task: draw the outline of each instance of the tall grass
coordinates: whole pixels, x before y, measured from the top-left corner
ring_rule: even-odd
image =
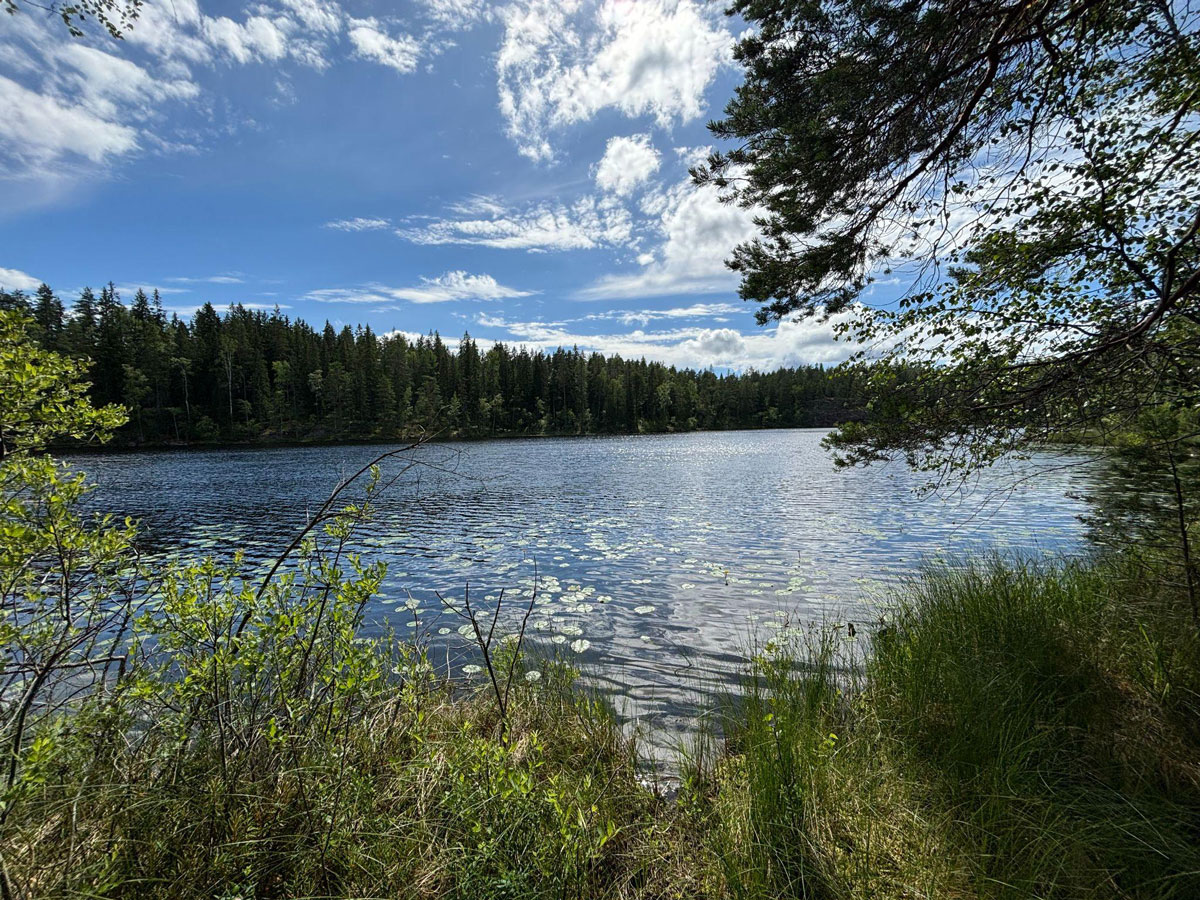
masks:
[[[734,897],[799,897],[1191,898],[1200,896],[1200,668],[1194,634],[1185,622],[1165,612],[1151,586],[1118,564],[1043,566],[995,561],[931,570],[910,584],[862,668],[841,666],[850,657],[830,632],[803,631],[756,658],[744,702],[730,707],[729,754],[712,769],[709,788],[716,830],[711,845]]]
[[[720,706],[717,724],[681,761],[682,786],[674,802],[643,785],[636,745],[564,664],[520,658],[498,650],[497,669],[515,674],[504,689],[452,686],[437,677],[419,647],[357,637],[360,608],[379,577],[369,566],[319,553],[291,579],[260,594],[212,564],[186,568],[163,583],[161,604],[138,626],[161,661],[66,717],[39,719],[21,759],[20,790],[5,797],[2,861],[12,896],[214,898],[334,897],[491,898],[1022,898],[1183,900],[1200,896],[1200,650],[1171,593],[1120,562],[1051,567],[994,560],[929,570],[902,590],[885,626],[852,639],[842,628],[787,628],[754,652],[742,693]]]
[[[688,847],[673,830],[671,814],[637,780],[636,754],[605,707],[577,691],[566,667],[546,663],[541,680],[514,686],[509,709],[509,741],[498,740],[495,702],[488,691],[450,690],[425,676],[418,661],[410,661],[392,684],[356,716],[324,734],[294,737],[295,747],[260,745],[237,763],[237,778],[226,781],[216,741],[198,743],[166,764],[162,746],[108,747],[98,756],[63,758],[24,802],[4,849],[11,877],[27,897],[161,897],[165,898],[380,897],[530,898],[659,896],[692,880]]]

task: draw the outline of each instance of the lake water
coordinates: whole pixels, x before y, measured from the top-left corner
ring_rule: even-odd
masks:
[[[364,552],[387,559],[389,571],[384,593],[369,611],[372,627],[388,621],[402,634],[426,633],[457,674],[470,660],[457,633],[438,634],[462,623],[441,614],[435,591],[458,599],[469,582],[473,599],[530,589],[536,565],[541,602],[531,618],[537,645],[570,654],[627,714],[647,718],[662,735],[684,727],[695,696],[729,686],[752,639],[791,623],[820,619],[873,623],[887,586],[917,570],[923,559],[991,548],[1028,554],[1074,553],[1083,548],[1082,502],[1067,495],[1087,492],[1095,472],[1084,458],[1051,454],[998,467],[962,490],[918,497],[922,479],[897,464],[837,472],[820,444],[822,430],[782,430],[678,435],[514,440],[427,446],[417,453],[420,463],[392,486],[359,541]],[[160,551],[203,551],[224,556],[241,547],[252,561],[277,555],[338,480],[388,447],[341,446],[270,449],[141,453],[73,458],[99,485],[92,502],[100,509],[141,519],[146,544]],[[422,604],[418,626],[403,604],[411,596]]]

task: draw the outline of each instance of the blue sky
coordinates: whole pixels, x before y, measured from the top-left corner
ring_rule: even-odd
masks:
[[[250,5],[151,0],[123,43],[94,34],[73,40],[57,21],[30,7],[0,23],[0,287],[31,288],[44,279],[70,300],[80,287],[114,280],[125,292],[157,286],[167,307],[188,315],[203,301],[274,307],[314,324],[369,323],[378,331],[439,332],[548,348],[564,344],[685,365],[740,369],[835,361],[847,355],[826,324],[796,323],[760,328],[721,260],[754,230],[750,215],[689,184],[686,170],[713,142],[704,124],[719,113],[740,78],[729,50],[742,25],[713,4],[682,0],[522,0],[496,5],[463,0],[381,3],[280,0]]]

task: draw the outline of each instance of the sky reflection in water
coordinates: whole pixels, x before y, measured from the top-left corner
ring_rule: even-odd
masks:
[[[924,559],[990,548],[1027,554],[1074,553],[1083,548],[1082,502],[1067,495],[1086,492],[1096,469],[1081,458],[1048,453],[1032,462],[1014,462],[985,474],[964,492],[916,497],[921,478],[896,465],[838,472],[820,446],[821,430],[793,430],[653,436],[514,440],[425,447],[421,466],[393,486],[362,533],[361,550],[387,559],[389,570],[384,592],[368,613],[374,626],[387,620],[401,635],[421,629],[440,646],[461,647],[460,620],[442,615],[435,591],[458,599],[469,582],[474,602],[504,590],[515,615],[517,591],[529,592],[537,565],[539,603],[530,619],[535,645],[572,652],[594,681],[624,708],[671,732],[685,722],[693,698],[728,687],[751,640],[792,623],[825,619],[870,622],[886,585],[913,572]],[[100,509],[141,519],[147,545],[161,552],[201,550],[224,557],[241,547],[252,562],[278,554],[340,477],[387,448],[378,445],[217,451],[162,452],[73,458],[100,485],[91,500]],[[418,602],[419,626],[406,605],[410,596]],[[460,656],[455,671],[472,661]]]

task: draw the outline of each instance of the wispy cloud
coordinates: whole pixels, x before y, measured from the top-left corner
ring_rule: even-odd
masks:
[[[697,303],[684,307],[677,307],[661,310],[611,310],[601,313],[595,313],[582,317],[586,321],[616,321],[626,325],[639,324],[645,327],[650,321],[678,319],[699,319],[710,318],[721,322],[728,321],[727,317],[733,314],[744,312],[743,308],[731,303]]]
[[[570,205],[559,203],[539,203],[511,209],[489,198],[474,198],[452,209],[460,214],[460,218],[444,218],[414,222],[395,231],[404,240],[423,245],[470,245],[535,252],[590,249],[625,245],[632,239],[633,227],[629,211],[622,206],[586,195]]]
[[[193,315],[203,306],[202,302],[192,305],[174,305],[164,306],[164,311],[184,316]],[[247,310],[262,311],[272,311],[277,308],[281,310],[291,309],[290,305],[284,304],[240,303],[236,304]],[[225,308],[217,304],[212,304],[219,310]]]
[[[617,273],[604,276],[577,292],[579,299],[629,299],[686,294],[734,293],[738,280],[724,263],[736,246],[756,234],[754,211],[723,203],[713,188],[695,186],[688,178],[666,189],[656,188],[645,195],[640,203],[643,213],[657,220],[652,227],[659,240],[653,249],[638,257],[639,269],[629,273]]]
[[[384,218],[358,217],[330,221],[323,224],[324,228],[349,232],[357,232],[383,230],[392,226],[391,220]]]
[[[371,283],[357,287],[320,289],[309,292],[303,299],[329,303],[373,304],[385,307],[398,301],[425,304],[459,301],[490,301],[531,296],[533,292],[515,289],[501,284],[492,276],[485,274],[475,275],[458,269],[433,278],[422,278],[418,285],[393,287],[377,283]]]
[[[412,35],[404,34],[391,35],[376,18],[352,19],[348,23],[348,34],[356,56],[387,66],[403,74],[414,72],[428,46]]]
[[[216,275],[197,277],[190,277],[186,276],[172,277],[164,280],[174,283],[199,283],[222,284],[241,284],[245,283],[244,277],[242,273],[224,273]]]
[[[131,282],[123,284],[116,285],[117,292],[123,297],[127,299],[133,296],[139,289],[151,295],[156,289],[162,296],[191,293],[189,288],[168,287],[151,283],[139,283]]]

